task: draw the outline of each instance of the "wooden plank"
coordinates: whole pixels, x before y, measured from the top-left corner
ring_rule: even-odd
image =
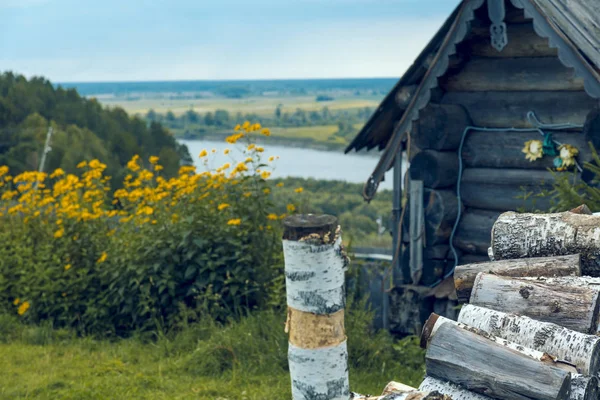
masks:
[[[454,245],[459,249],[466,253],[486,256],[490,245],[492,228],[494,223],[501,213],[496,211],[473,209],[467,209],[463,214],[459,223],[454,240]]]
[[[554,181],[554,177],[552,173],[546,170],[503,169],[491,168],[464,168],[461,183],[482,184],[487,184],[517,186],[522,186],[551,185]]]
[[[587,114],[599,101],[590,97],[584,92],[562,92],[554,91],[518,92],[512,91],[510,92],[447,92],[441,100],[442,104],[458,104],[466,107],[474,125],[476,126],[500,128],[505,127],[528,128],[532,127],[527,118],[527,113],[532,110],[536,113],[541,122],[548,124],[570,123],[583,125]]]
[[[459,302],[466,302],[469,300],[476,276],[481,272],[491,273],[502,276],[511,277],[538,277],[581,276],[580,255],[566,255],[568,256],[548,257],[541,257],[506,260],[460,265],[455,269],[454,280]]]
[[[428,375],[458,384],[470,390],[498,399],[536,399],[545,400],[568,399],[571,377],[570,373],[559,368],[537,361],[476,334],[465,330],[452,324],[442,324],[429,341],[426,356],[426,369]]]
[[[545,322],[553,323],[583,333],[596,333],[598,325],[598,314],[600,301],[599,290],[595,288],[566,285],[555,285],[536,281],[505,277],[480,272],[475,279],[470,300],[470,304],[499,311],[514,313],[530,317]]]
[[[417,180],[410,180],[409,188],[410,192],[409,196],[410,206],[410,257],[409,261],[410,275],[413,283],[418,284],[421,279],[423,268],[423,252],[425,231],[424,222],[423,196],[424,194],[423,181]]]
[[[508,44],[500,53],[490,45],[490,33],[489,26],[474,27],[469,42],[471,54],[477,57],[502,58],[523,57],[557,57],[558,55],[556,48],[550,48],[548,39],[541,37],[535,33],[532,23],[523,23],[519,24],[507,24]]]
[[[539,321],[523,316],[514,315],[468,304],[462,307],[458,318],[458,322],[477,328],[515,343],[556,356],[560,360],[568,362],[577,367],[580,372],[586,375],[598,375],[600,364],[600,337],[576,332],[554,324]]]
[[[549,168],[554,168],[552,156],[545,156],[534,161],[527,160],[522,150],[526,142],[530,140],[542,140],[545,138],[537,132],[516,132],[512,131],[500,132],[474,131],[469,132],[466,138],[462,153],[463,161],[466,168],[486,168],[517,169],[538,169],[545,170]],[[592,155],[584,135],[579,132],[558,132],[553,135],[553,139],[564,144],[570,144],[576,147],[580,153],[577,158],[581,163],[592,160]],[[513,177],[518,173],[509,172],[506,179]]]
[[[512,211],[531,212],[538,211],[547,212],[551,206],[551,198],[548,196],[541,196],[545,191],[553,188],[549,186],[512,186],[492,184],[465,183],[461,185],[461,198],[465,206],[470,207],[490,210],[503,211]]]
[[[496,91],[511,91],[515,92],[534,91],[584,91],[584,80],[576,76],[573,69],[566,68],[556,57],[522,57],[520,58],[475,58],[466,63],[464,67],[454,75],[448,75],[442,80],[441,85],[444,90],[461,92]]]
[[[509,212],[501,215],[493,227],[491,247],[495,260],[529,257],[542,257],[572,254],[581,254],[582,275],[600,277],[600,227],[600,216],[579,214],[569,212],[552,214],[521,214]]]

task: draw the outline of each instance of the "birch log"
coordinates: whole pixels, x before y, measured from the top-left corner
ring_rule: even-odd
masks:
[[[581,254],[582,275],[600,277],[600,216],[573,213],[569,212],[550,214],[520,214],[512,212],[501,214],[492,229],[491,248],[495,260],[573,254]]]
[[[346,338],[344,328],[344,273],[347,267],[347,261],[343,250],[339,228],[335,216],[295,215],[284,219],[283,248],[284,252],[288,317],[286,324],[286,331],[289,335],[288,359],[291,379],[293,400],[348,400],[350,396],[348,375]]]
[[[523,400],[527,399],[550,400],[569,399],[571,374],[565,370],[537,361],[481,336],[451,324],[443,323],[435,332],[432,337],[422,339],[428,342],[426,357],[426,370],[428,375],[460,385],[467,389],[493,398],[505,400]]]
[[[427,376],[418,389],[425,392],[430,391],[436,391],[442,394],[450,396],[455,400],[490,400],[490,397],[474,392],[468,390],[458,385],[431,377]]]
[[[577,373],[577,369],[572,364],[561,361],[556,357],[547,353],[528,348],[522,345],[512,342],[500,337],[491,334],[481,329],[477,328],[455,321],[443,317],[436,314],[432,314],[425,324],[423,329],[421,346],[426,349],[427,343],[422,340],[433,337],[439,328],[444,324],[448,323],[488,339],[498,345],[519,353],[536,361],[550,365],[564,370],[570,373]]]
[[[581,276],[580,258],[579,255],[566,255],[568,256],[550,257],[543,257],[497,261],[471,264],[459,265],[456,269],[454,275],[454,280],[459,302],[466,302],[469,300],[475,279],[478,273],[482,272],[491,273],[502,276],[519,277],[532,277],[545,276],[549,277],[568,276]]]
[[[553,323],[583,333],[595,333],[598,325],[599,293],[597,289],[593,288],[541,283],[536,281],[504,277],[491,274],[479,273],[475,281],[470,300],[470,304],[504,312],[510,312],[530,317],[545,322]]]
[[[598,388],[598,378],[594,377],[586,376],[579,374],[572,375],[570,400],[597,400],[600,394]]]
[[[482,330],[494,335],[535,350],[551,354],[563,361],[574,365],[581,374],[598,376],[600,364],[600,337],[579,333],[557,325],[539,321],[523,316],[505,313],[468,304],[463,306],[458,317],[458,321],[465,324]]]

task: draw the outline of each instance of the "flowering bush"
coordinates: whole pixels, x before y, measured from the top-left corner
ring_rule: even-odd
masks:
[[[281,282],[280,219],[284,216],[273,213],[268,182],[274,157],[263,161],[264,148],[254,145],[253,134],[270,135],[257,124],[244,123],[226,142],[243,146],[244,161],[230,163],[199,173],[191,166],[182,166],[177,177],[166,179],[162,177],[159,157],[152,157],[146,162],[135,155],[127,165],[130,174],[125,177],[122,188],[112,192],[109,177],[105,175],[106,165],[97,160],[80,162],[80,175],[66,174],[60,168],[51,173],[26,172],[13,177],[6,167],[0,167],[0,218],[3,228],[0,233],[0,310],[18,314],[30,321],[50,320],[57,326],[73,326],[82,332],[121,334],[131,330],[171,326],[182,314],[182,309],[207,312],[218,319],[266,304],[274,282]],[[199,156],[206,160],[210,155],[205,149]]]

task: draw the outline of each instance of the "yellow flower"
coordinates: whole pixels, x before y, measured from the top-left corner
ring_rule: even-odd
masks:
[[[248,145],[247,150],[249,150],[249,151],[254,149],[256,147],[255,144],[251,143],[252,144]]]
[[[163,170],[164,168],[160,165],[155,165],[154,168],[154,170],[158,172],[159,171]]]
[[[526,142],[522,152],[526,154],[526,159],[532,162],[538,159],[543,157],[543,143],[539,140],[531,140]]]
[[[18,314],[22,316],[30,307],[30,306],[29,302],[25,301],[19,306],[18,310]]]
[[[562,164],[561,168],[566,169],[566,168],[575,164],[575,158],[579,153],[578,149],[571,145],[567,144],[563,144],[558,147],[559,152],[559,156],[562,160]]]
[[[264,148],[259,146],[260,147],[256,147],[256,151],[260,153],[264,152]]]
[[[227,149],[224,150],[224,154],[227,155],[230,153],[230,149],[225,148]]]
[[[201,158],[205,157],[209,154],[208,153],[206,149],[204,149],[200,152],[199,157]]]
[[[216,149],[212,149],[211,152],[211,153],[215,154],[213,153],[216,153],[217,150]]]
[[[67,271],[70,269],[71,269],[72,265],[70,264],[68,264],[64,266],[64,270]]]
[[[270,193],[270,189],[268,188],[264,188],[266,189],[263,189],[264,194],[268,194]]]
[[[218,205],[218,210],[221,211],[226,208],[228,208],[230,205],[226,203],[223,203]]]
[[[277,220],[278,218],[278,216],[276,214],[272,213],[270,214],[266,217],[270,220]]]
[[[20,298],[16,298],[13,302],[13,305],[17,306],[20,302]]]
[[[63,237],[64,233],[64,229],[61,229],[57,230],[54,234],[54,238],[58,239],[59,238]]]
[[[61,176],[62,176],[66,173],[61,168],[57,168],[50,176],[50,178],[55,178]]]
[[[301,187],[299,187],[294,190],[296,193],[301,193],[305,190]]]
[[[259,123],[255,123],[250,129],[253,131],[257,131],[261,129],[261,124]]]
[[[245,197],[249,197],[252,196],[252,193],[250,192],[246,192],[242,195]]]
[[[245,121],[242,126],[241,128],[245,130],[248,130],[250,127],[250,123],[249,121]]]
[[[271,174],[270,172],[266,171],[262,171],[260,175],[262,179],[266,179],[265,180],[269,178]]]
[[[268,128],[264,128],[261,133],[265,136],[270,136],[271,134],[270,130]]]
[[[77,164],[76,168],[83,168],[87,166],[87,162],[85,161],[80,162],[79,164]]]
[[[0,166],[0,177],[1,177],[5,175],[9,172],[9,170],[8,166]]]
[[[288,212],[292,213],[293,212],[297,209],[296,208],[293,204],[288,204],[287,207]]]
[[[273,162],[275,158],[274,156],[270,156],[268,160],[269,162]]]
[[[157,164],[159,160],[159,157],[155,156],[152,156],[149,158],[149,162],[154,165],[155,164]]]
[[[106,261],[107,257],[107,253],[105,252],[103,252],[97,261],[97,263],[102,263]]]
[[[275,186],[279,187],[283,187],[284,185],[284,183],[282,182],[279,183]]]
[[[238,219],[231,219],[226,223],[229,225],[240,225],[241,223],[241,219],[237,218]]]
[[[234,131],[239,131],[241,129],[241,125],[239,124],[237,124],[234,129]]]

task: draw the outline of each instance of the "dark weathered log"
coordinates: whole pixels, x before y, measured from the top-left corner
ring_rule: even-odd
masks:
[[[427,376],[418,389],[424,391],[436,391],[442,394],[450,396],[454,399],[459,400],[490,400],[490,397],[470,391],[458,385],[442,380]]]
[[[592,377],[579,374],[573,374],[571,382],[571,389],[570,400],[597,400],[600,394],[598,386],[598,377]]]
[[[587,205],[583,204],[569,211],[572,213],[588,215],[593,215],[593,213],[589,208]]]
[[[598,327],[599,297],[598,289],[568,285],[557,285],[542,283],[536,281],[504,277],[491,274],[479,273],[475,280],[469,304],[504,312],[515,313],[533,318],[545,322],[553,323],[583,333],[595,333]]]
[[[464,168],[461,183],[464,184],[488,184],[508,186],[551,186],[554,182],[554,176],[550,171],[544,170],[503,169],[491,168]]]
[[[416,85],[409,85],[403,87],[397,91],[396,96],[396,104],[402,109],[406,109],[410,103],[413,95],[416,91],[418,86]]]
[[[495,260],[529,257],[553,256],[571,254],[581,254],[582,275],[600,277],[600,216],[577,214],[568,212],[552,214],[520,214],[511,212],[502,214],[495,223],[493,228],[491,245],[493,256]]]
[[[412,180],[419,180],[423,181],[425,187],[435,189],[448,187],[456,185],[458,173],[458,156],[456,152],[441,152],[433,150],[425,150],[418,153],[413,159],[410,165],[409,173]]]
[[[458,384],[469,390],[483,394],[496,399],[537,399],[544,400],[569,399],[571,375],[567,371],[532,359],[516,351],[509,349],[486,338],[451,324],[445,323],[436,330],[431,338],[425,338],[428,343],[426,355],[426,369],[428,375]]]
[[[422,286],[402,285],[394,288],[390,291],[390,329],[393,333],[401,335],[419,335],[422,330],[423,324],[432,312],[435,298],[430,295],[432,289]]]
[[[543,194],[550,190],[551,186],[515,186],[491,184],[471,183],[465,183],[461,185],[461,196],[463,204],[468,207],[499,211],[514,211],[531,212],[540,210],[543,211],[548,211],[551,206],[551,197]]]
[[[482,57],[499,58],[522,57],[557,57],[557,49],[549,47],[548,39],[540,37],[533,29],[533,24],[529,23],[522,24],[510,24],[506,27],[509,40],[507,46],[500,52],[491,46],[490,33],[489,26],[473,27],[469,42],[472,55]]]
[[[459,265],[469,264],[476,263],[484,262],[488,262],[490,261],[488,256],[486,255],[468,254],[464,254],[459,257]]]
[[[533,139],[538,140],[545,139],[537,132],[498,132],[470,131],[466,138],[462,153],[463,161],[466,168],[541,169],[554,168],[553,161],[554,157],[546,156],[534,161],[527,160],[522,150],[526,142]],[[577,132],[560,132],[553,135],[554,141],[575,146],[580,152],[577,160],[584,162],[592,159],[592,155],[583,135]],[[548,178],[546,175],[543,179],[547,182]],[[516,177],[513,173],[512,177]]]
[[[532,91],[584,91],[583,79],[575,76],[573,69],[567,69],[556,57],[541,57],[539,58],[503,58],[499,59],[481,58],[475,58],[469,61],[457,74],[446,77],[441,85],[446,91],[463,91],[467,92],[486,91],[513,91],[517,92]]]
[[[554,324],[539,321],[523,316],[515,315],[467,304],[463,306],[458,317],[458,321],[521,345],[556,356],[560,360],[571,363],[582,373],[586,375],[598,375],[600,364],[600,337],[581,333]]]
[[[453,104],[430,104],[419,112],[419,119],[415,125],[411,134],[411,142],[418,148],[422,150],[430,149],[437,150],[454,150],[458,148],[464,130],[466,126],[470,125],[470,120],[467,112],[462,106]]]
[[[448,266],[448,261],[444,259],[434,259],[427,257],[424,253],[422,269],[422,276],[418,282],[413,282],[410,273],[409,265],[410,259],[410,253],[407,248],[402,254],[402,261],[404,282],[411,282],[416,285],[419,284],[427,286],[433,284],[441,279]]]
[[[530,128],[531,124],[527,119],[528,111],[534,111],[542,123],[550,124],[563,123],[583,124],[589,111],[599,102],[583,92],[538,91],[540,92],[447,92],[442,99],[442,104],[456,104],[463,105],[467,110],[475,126],[494,127],[500,128],[505,127]]]
[[[431,246],[448,243],[455,220],[458,213],[458,200],[454,191],[449,189],[433,189],[425,188],[423,197],[424,203],[425,240],[426,246]],[[405,225],[405,232],[408,232],[408,224],[410,220],[410,212],[407,208],[404,221]],[[408,239],[404,236],[403,240]]]
[[[593,110],[592,109],[586,117],[583,131],[584,133],[585,140],[593,145],[596,150],[600,151],[600,107],[596,106]]]
[[[569,276],[581,276],[580,258],[579,255],[566,255],[568,256],[530,258],[496,261],[473,264],[459,265],[456,269],[454,275],[454,280],[458,298],[462,302],[466,302],[469,300],[475,279],[478,273],[483,272],[509,277],[535,277],[544,276],[548,277]]]
[[[497,218],[501,213],[496,211],[492,211],[473,209],[467,209],[463,212],[454,240],[454,245],[461,250],[467,253],[481,255],[487,255],[490,244],[492,227]]]

